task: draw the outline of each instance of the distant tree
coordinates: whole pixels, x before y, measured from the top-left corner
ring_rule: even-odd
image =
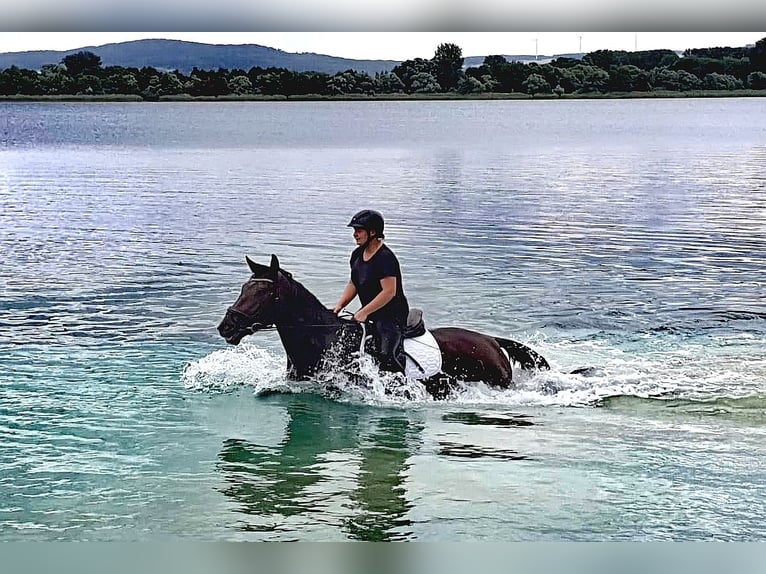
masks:
[[[354,87],[350,78],[346,75],[342,73],[338,73],[330,77],[327,87],[331,95],[338,95],[354,93]]]
[[[289,96],[301,93],[301,88],[298,79],[300,74],[291,70],[280,68],[278,72],[279,76],[279,82],[281,86],[281,90],[278,93]]]
[[[755,43],[754,47],[750,50],[748,54],[753,71],[757,71],[766,72],[766,37],[765,37]]]
[[[507,92],[512,92],[514,87],[510,81],[511,71],[514,69],[504,56],[500,55],[485,56],[482,66],[476,67],[468,67],[463,75],[474,78],[485,84],[486,91]],[[517,82],[517,89],[521,89],[521,84],[528,74],[524,74]],[[488,86],[485,79],[488,75],[492,81],[492,85]]]
[[[96,74],[101,68],[101,58],[97,55],[88,51],[81,51],[64,57],[61,62],[66,68],[70,76],[75,77],[84,74]]]
[[[452,43],[442,43],[437,47],[432,62],[434,63],[436,80],[444,91],[450,91],[456,88],[462,74],[462,68],[464,60],[462,53],[462,49],[457,45]]]
[[[28,95],[38,95],[43,93],[38,74],[32,70],[22,69],[12,66],[0,72],[0,95],[15,95],[19,94]]]
[[[678,55],[674,52],[670,50],[656,50],[632,52],[609,50],[600,50],[586,54],[583,58],[583,63],[601,68],[608,71],[612,66],[633,65],[641,69],[648,71],[658,67],[668,67],[678,60]]]
[[[360,93],[369,94],[369,95],[374,94],[375,90],[374,86],[374,82],[372,78],[368,73],[364,72],[360,72],[353,70],[347,71],[352,75],[353,75],[355,83]]]
[[[244,94],[249,94],[253,93],[253,86],[249,78],[245,75],[237,75],[232,78],[228,83],[230,93],[239,95]]]
[[[184,84],[177,72],[169,72],[160,74],[160,87],[162,95],[173,95],[182,94],[184,91]]]
[[[486,67],[488,72],[494,77],[497,78],[502,71],[505,66],[507,66],[508,62],[504,56],[500,55],[491,55],[485,57],[482,66]]]
[[[749,58],[735,58],[725,57],[722,59],[723,65],[723,73],[734,76],[741,80],[746,81],[748,74],[752,71],[752,67]]]
[[[758,71],[750,73],[747,79],[747,86],[752,89],[759,90],[766,90],[766,73]]]
[[[691,91],[699,89],[703,87],[701,80],[693,74],[684,70],[675,70],[664,68],[657,68],[649,74],[649,82],[655,90],[684,91]]]
[[[708,74],[714,73],[732,75],[744,81],[751,70],[751,64],[749,58],[744,58],[738,59],[729,57],[719,58],[714,58],[698,56],[688,56],[681,59],[674,63],[671,68],[677,70],[684,70],[694,74],[699,78],[703,78]]]
[[[691,91],[699,89],[702,85],[702,81],[695,75],[685,71],[679,70],[677,74],[678,89],[681,91]]]
[[[639,68],[646,71],[650,71],[655,68],[660,67],[671,67],[679,58],[678,54],[672,50],[664,49],[659,50],[654,50],[631,52],[625,52],[623,65],[634,65]]]
[[[134,74],[126,71],[110,75],[102,81],[102,85],[104,93],[113,94],[139,94],[140,91],[138,82]]]
[[[390,94],[391,93],[401,93],[405,91],[404,83],[401,80],[396,74],[389,72],[383,73],[376,73],[374,80],[375,91],[378,93]]]
[[[252,93],[270,95],[305,95],[309,94],[324,95],[330,94],[334,88],[332,88],[331,75],[323,72],[296,72],[283,68],[272,67],[265,69],[258,67],[252,67],[246,74],[252,85]],[[240,75],[237,71],[236,75]]]
[[[81,74],[73,78],[71,91],[79,95],[99,95],[104,93],[101,79],[95,75],[87,74]]]
[[[485,74],[478,78],[481,82],[483,86],[483,91],[488,92],[497,92],[499,84],[497,80],[495,80],[493,76],[489,74]]]
[[[336,74],[329,79],[328,84],[328,88],[331,94],[369,94],[374,93],[374,85],[372,79],[366,74],[350,70]]]
[[[435,79],[435,68],[432,61],[421,58],[416,58],[412,60],[407,60],[393,68],[392,72],[400,79],[403,84],[406,93],[411,93],[415,91],[413,87],[413,81],[416,76],[423,73],[431,75]]]
[[[541,75],[533,72],[524,82],[524,86],[527,93],[533,95],[540,93],[551,93],[551,87],[547,80]]]
[[[131,69],[131,73],[133,73],[138,83],[139,93],[145,92],[152,85],[154,90],[158,90],[158,80],[162,75],[164,73],[151,66],[144,66],[139,69]]]
[[[282,78],[287,71],[286,69],[273,67],[265,69],[258,67],[253,67],[246,73],[253,87],[253,93],[259,94],[272,95],[284,93]],[[326,76],[321,83],[321,90],[325,90],[325,84],[329,76]],[[315,90],[314,93],[320,93]]]
[[[582,60],[574,58],[566,57],[558,57],[550,62],[551,65],[557,68],[562,69],[572,68],[573,67],[582,64]]]
[[[748,57],[748,49],[744,47],[738,47],[734,48],[730,47],[714,47],[710,48],[700,48],[688,49],[683,52],[683,57],[693,56],[716,59],[732,58],[736,59],[740,59]]]
[[[434,93],[442,91],[442,89],[435,76],[427,72],[420,72],[413,77],[412,80],[411,89],[412,93]]]
[[[722,64],[719,60],[707,57],[695,56],[686,56],[673,64],[670,68],[678,71],[683,70],[693,74],[702,79],[706,74],[715,72],[722,73],[723,69]]]
[[[462,73],[461,81],[468,77],[474,78],[480,80],[483,75],[491,76],[490,68],[483,64],[477,67],[469,67],[465,69],[463,75]]]
[[[152,75],[149,79],[145,87],[140,91],[141,97],[147,100],[158,100],[161,95],[162,95],[161,82],[159,75]]]
[[[650,74],[649,80],[654,90],[662,90],[677,91],[680,89],[679,76],[679,71],[667,69],[668,68],[655,68]]]
[[[521,92],[525,91],[523,85],[524,82],[530,74],[530,70],[526,64],[516,61],[511,61],[501,66],[493,76],[498,82],[498,91],[507,93],[514,92]]]
[[[319,86],[326,84],[326,79],[329,78],[329,74],[322,72],[309,72],[304,75],[303,91],[306,93],[321,93]]]
[[[581,92],[603,92],[607,91],[610,79],[610,75],[606,70],[593,66],[583,66],[582,68],[583,74],[582,85],[579,90]]]
[[[277,70],[273,70],[260,75],[257,84],[254,83],[254,88],[256,85],[262,94],[269,95],[284,94],[284,91],[282,85],[282,74]]]
[[[528,74],[536,74],[540,75],[552,86],[557,85],[562,74],[562,70],[554,67],[550,64],[538,64],[533,62],[528,65]]]
[[[623,65],[627,64],[626,58],[624,56],[626,52],[610,50],[599,50],[586,54],[583,58],[583,64],[597,67],[606,70],[613,66]]]
[[[456,92],[463,94],[480,93],[485,91],[485,87],[481,80],[475,77],[466,75],[457,83]]]
[[[564,88],[559,84],[557,84],[553,89],[553,93],[555,94],[559,97],[561,97],[565,92]]]
[[[584,84],[585,70],[590,67],[579,63],[579,65],[569,68],[559,69],[560,73],[560,77],[557,85],[561,86],[566,93],[573,93],[579,91]]]
[[[609,91],[625,92],[640,91],[649,91],[649,72],[632,65],[614,66],[610,69],[610,79],[608,87]]]
[[[724,74],[711,73],[711,74],[706,75],[702,81],[702,88],[709,90],[731,90],[742,89],[743,85],[742,81],[730,75]]]
[[[227,82],[225,69],[220,69],[217,71],[211,71],[201,70],[195,67],[192,71],[191,78],[191,84],[188,88],[191,95],[196,96],[216,96],[227,95],[229,92],[229,87]],[[149,88],[151,78],[158,75],[154,69],[156,73],[149,77],[145,83],[139,77],[139,83],[142,87],[142,90]],[[141,69],[142,75],[145,77],[146,69]]]
[[[65,67],[60,64],[49,64],[42,67],[39,75],[38,80],[42,93],[49,95],[66,94],[71,93],[71,78],[67,75]]]

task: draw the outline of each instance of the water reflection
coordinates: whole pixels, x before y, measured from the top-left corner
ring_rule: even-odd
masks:
[[[528,460],[528,456],[520,454],[516,451],[508,449],[501,449],[494,447],[489,447],[478,445],[457,443],[445,441],[440,441],[438,455],[458,458],[477,459],[483,458],[496,459],[509,461]]]
[[[525,414],[503,413],[492,414],[472,412],[451,412],[443,415],[442,420],[449,422],[457,422],[468,425],[481,425],[503,427],[511,427],[532,426],[536,423],[533,423],[530,416]]]
[[[483,413],[471,411],[456,411],[446,413],[441,417],[444,422],[456,423],[471,426],[483,426],[499,428],[527,427],[537,425],[529,415],[512,413]],[[496,459],[509,461],[528,460],[529,457],[514,450],[499,448],[495,446],[485,446],[467,443],[460,443],[452,441],[439,441],[438,455],[446,457],[470,459]]]
[[[264,446],[240,439],[228,439],[223,442],[217,466],[224,476],[225,486],[221,491],[236,503],[240,530],[273,534],[277,537],[299,533],[303,536],[314,528],[325,531],[329,527],[339,528],[344,538],[366,541],[406,540],[412,536],[407,515],[412,505],[406,498],[405,481],[409,467],[408,459],[420,442],[421,424],[414,424],[398,411],[380,411],[340,404],[312,396],[290,395],[268,398],[282,403],[289,416],[285,437],[277,447]]]
[[[351,496],[355,503],[357,512],[348,521],[346,526],[351,537],[356,540],[375,541],[403,540],[411,537],[411,532],[406,528],[412,523],[405,517],[412,505],[406,498],[406,490],[403,483],[409,466],[407,462],[409,455],[407,446],[411,429],[408,421],[402,417],[390,416],[379,420],[375,431],[368,442],[361,447],[362,459],[357,488],[353,491]],[[417,428],[416,433],[423,429]]]

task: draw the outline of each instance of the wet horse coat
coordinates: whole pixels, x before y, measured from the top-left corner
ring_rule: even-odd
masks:
[[[322,370],[330,357],[349,361],[361,346],[362,327],[354,321],[341,319],[326,307],[288,272],[280,268],[278,258],[273,254],[270,266],[260,265],[245,257],[253,276],[243,285],[239,298],[227,311],[217,330],[228,343],[236,345],[246,336],[264,328],[276,327],[288,358],[288,376],[300,379],[307,378]],[[449,383],[455,380],[480,381],[493,386],[507,387],[512,384],[512,361],[519,363],[523,369],[548,369],[549,365],[542,356],[521,343],[457,327],[444,327],[431,330],[442,355],[442,372],[423,381],[428,392],[437,398],[443,398],[449,391]]]

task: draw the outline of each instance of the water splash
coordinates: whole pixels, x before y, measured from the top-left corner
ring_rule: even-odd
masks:
[[[341,400],[359,401],[366,404],[391,405],[426,402],[432,400],[422,383],[408,379],[401,374],[380,371],[375,362],[369,355],[362,355],[355,358],[350,365],[346,365],[342,370],[338,370],[335,365],[328,364],[325,372],[315,379],[320,382],[324,381],[333,387],[337,392]]]
[[[751,339],[716,341],[710,339],[688,338],[675,340],[646,338],[615,340],[606,336],[550,341],[538,336],[534,344],[546,356],[552,358],[552,370],[530,372],[515,368],[513,388],[501,389],[478,382],[456,383],[446,403],[516,406],[599,406],[607,399],[621,396],[643,398],[705,400],[714,397],[736,398],[766,394],[766,359],[742,362],[739,345],[752,343]],[[188,364],[180,378],[188,389],[223,392],[242,386],[251,386],[256,394],[312,392],[340,401],[372,405],[403,406],[430,403],[434,401],[420,382],[405,379],[402,375],[379,371],[371,356],[355,357],[350,363],[328,357],[323,371],[308,381],[297,382],[285,378],[285,356],[258,347],[249,342],[238,347],[219,350]],[[593,366],[581,372],[572,372],[576,367]]]
[[[252,387],[256,394],[312,392],[322,394],[337,400],[370,404],[391,405],[432,400],[421,383],[405,379],[401,374],[380,372],[372,358],[367,355],[354,358],[351,363],[339,361],[333,358],[327,358],[323,371],[307,381],[294,381],[286,378],[285,357],[246,342],[236,347],[217,350],[201,358],[187,363],[181,375],[181,381],[186,389],[209,392],[227,392],[242,387]]]
[[[227,392],[243,386],[252,386],[257,392],[278,391],[286,383],[284,359],[267,350],[246,342],[236,347],[217,350],[201,358],[187,363],[181,375],[181,381],[187,389],[214,392]]]

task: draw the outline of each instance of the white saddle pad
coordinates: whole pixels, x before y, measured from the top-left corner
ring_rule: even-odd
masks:
[[[404,338],[404,350],[409,355],[406,359],[405,374],[409,379],[418,380],[430,377],[440,372],[442,367],[442,356],[437,342],[429,330],[423,335],[416,338]],[[417,366],[410,358],[414,358],[417,363],[422,369]]]

